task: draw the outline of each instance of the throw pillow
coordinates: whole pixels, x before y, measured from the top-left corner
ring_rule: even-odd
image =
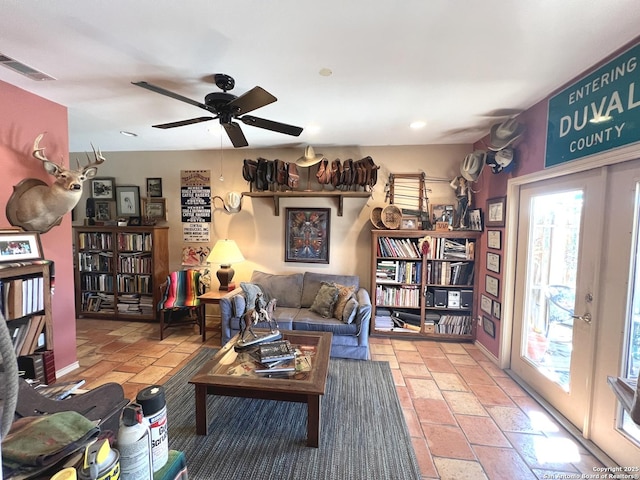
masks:
[[[338,288],[338,298],[335,306],[334,313],[334,317],[338,319],[342,319],[345,307],[348,300],[353,296],[355,296],[355,286],[348,286],[337,284],[334,285]]]
[[[338,289],[335,284],[323,282],[310,308],[310,310],[318,314],[324,318],[329,318],[333,317],[335,306],[338,296]]]
[[[254,308],[257,295],[259,294],[263,294],[263,292],[259,285],[251,283],[245,282],[241,282],[240,286],[243,290],[246,302],[245,312]]]
[[[343,322],[347,324],[351,324],[354,320],[357,314],[358,306],[357,300],[354,295],[346,303],[342,318],[341,318]]]

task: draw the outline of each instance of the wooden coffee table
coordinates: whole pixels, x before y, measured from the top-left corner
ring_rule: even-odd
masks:
[[[201,435],[208,435],[207,395],[219,395],[306,403],[308,412],[307,425],[307,446],[319,447],[320,427],[321,397],[325,392],[331,345],[332,334],[323,332],[291,332],[283,333],[283,338],[290,341],[292,345],[300,346],[302,351],[306,353],[304,362],[309,370],[274,375],[257,374],[251,370],[251,362],[248,354],[239,353],[234,350],[237,335],[229,342],[190,379],[189,383],[195,385],[195,404],[196,434]]]

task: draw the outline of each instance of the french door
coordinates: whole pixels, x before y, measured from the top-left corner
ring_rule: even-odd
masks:
[[[620,465],[636,465],[640,454],[640,429],[621,411],[617,399],[607,384],[607,376],[637,376],[640,365],[640,200],[640,160],[635,160],[520,186],[514,294],[513,323],[511,346],[511,369],[572,423],[580,431]]]

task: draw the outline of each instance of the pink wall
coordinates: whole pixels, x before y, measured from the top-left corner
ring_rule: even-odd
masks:
[[[475,199],[475,206],[485,211],[486,199],[495,197],[504,196],[507,190],[507,181],[512,178],[544,170],[544,162],[546,143],[548,100],[557,92],[563,89],[615,57],[632,46],[639,42],[639,36],[600,62],[549,94],[546,98],[533,106],[518,117],[518,121],[526,126],[525,134],[516,142],[516,169],[508,174],[493,174],[487,166],[474,188],[477,192]],[[483,344],[490,352],[497,356],[499,355],[500,332],[499,321],[496,321],[496,338],[492,338],[480,328],[476,329],[476,337],[479,343]],[[484,230],[479,251],[481,266],[478,279],[479,293],[484,293],[484,281],[487,271],[485,266],[487,249],[486,244],[486,229]],[[475,149],[487,149],[488,136],[473,144]],[[500,294],[503,290],[502,279],[504,274],[490,274],[500,278]],[[479,306],[480,298],[478,294],[476,310],[481,313]],[[503,233],[503,248],[504,246],[504,228],[499,228]]]
[[[42,132],[47,132],[40,145],[46,147],[46,154],[50,159],[69,166],[67,108],[0,81],[0,163],[4,169],[0,181],[0,203],[2,210],[0,217],[0,228],[10,226],[5,214],[5,208],[14,186],[23,179],[29,177],[39,178],[50,184],[52,178],[44,170],[40,162],[31,156],[34,139]],[[52,299],[53,307],[52,311],[55,364],[57,370],[76,362],[76,344],[71,214],[67,214],[63,220],[62,224],[41,235],[41,240],[45,258],[55,262],[55,293]]]

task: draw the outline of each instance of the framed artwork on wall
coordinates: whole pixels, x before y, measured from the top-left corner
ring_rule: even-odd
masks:
[[[38,260],[44,258],[39,233],[35,232],[7,231],[0,232],[0,263],[7,262],[14,262],[32,260]]]
[[[420,220],[418,216],[402,216],[400,225],[400,229],[407,230],[414,230],[419,228],[421,224]]]
[[[166,198],[158,198],[142,197],[141,200],[141,208],[143,216],[147,218],[156,220],[167,221],[167,215]]]
[[[107,201],[99,200],[101,201],[95,200],[95,219],[98,221],[111,221],[114,217],[114,207],[115,205],[113,201]]]
[[[118,186],[116,189],[116,199],[117,213],[118,217],[140,217],[140,203],[139,186]]]
[[[491,230],[487,231],[487,244],[488,248],[495,249],[501,249],[501,231],[499,230]]]
[[[493,301],[493,313],[492,311],[493,316],[497,319],[500,319],[501,317],[501,303],[496,301]]]
[[[489,318],[483,315],[483,319],[482,323],[483,325],[483,329],[487,334],[493,338],[495,338],[495,323]]]
[[[147,197],[162,197],[162,178],[146,178],[147,190]]]
[[[330,228],[330,222],[331,208],[286,208],[285,223],[285,262],[318,263],[329,264]]]
[[[483,226],[482,209],[470,209],[469,212],[469,229],[473,231],[483,231]]]
[[[496,297],[500,296],[499,295],[499,279],[490,275],[486,275],[485,278],[485,288],[486,292]]]
[[[481,310],[489,314],[491,314],[492,310],[492,299],[487,296],[483,294],[481,294]]]
[[[505,225],[506,203],[506,196],[491,198],[487,200],[486,211],[487,212],[485,224],[489,227],[497,227]]]
[[[115,178],[111,177],[96,177],[91,180],[91,197],[95,199],[108,200],[115,200]]]
[[[486,264],[487,270],[492,271],[490,272],[500,273],[500,255],[497,253],[487,252],[486,257]]]

